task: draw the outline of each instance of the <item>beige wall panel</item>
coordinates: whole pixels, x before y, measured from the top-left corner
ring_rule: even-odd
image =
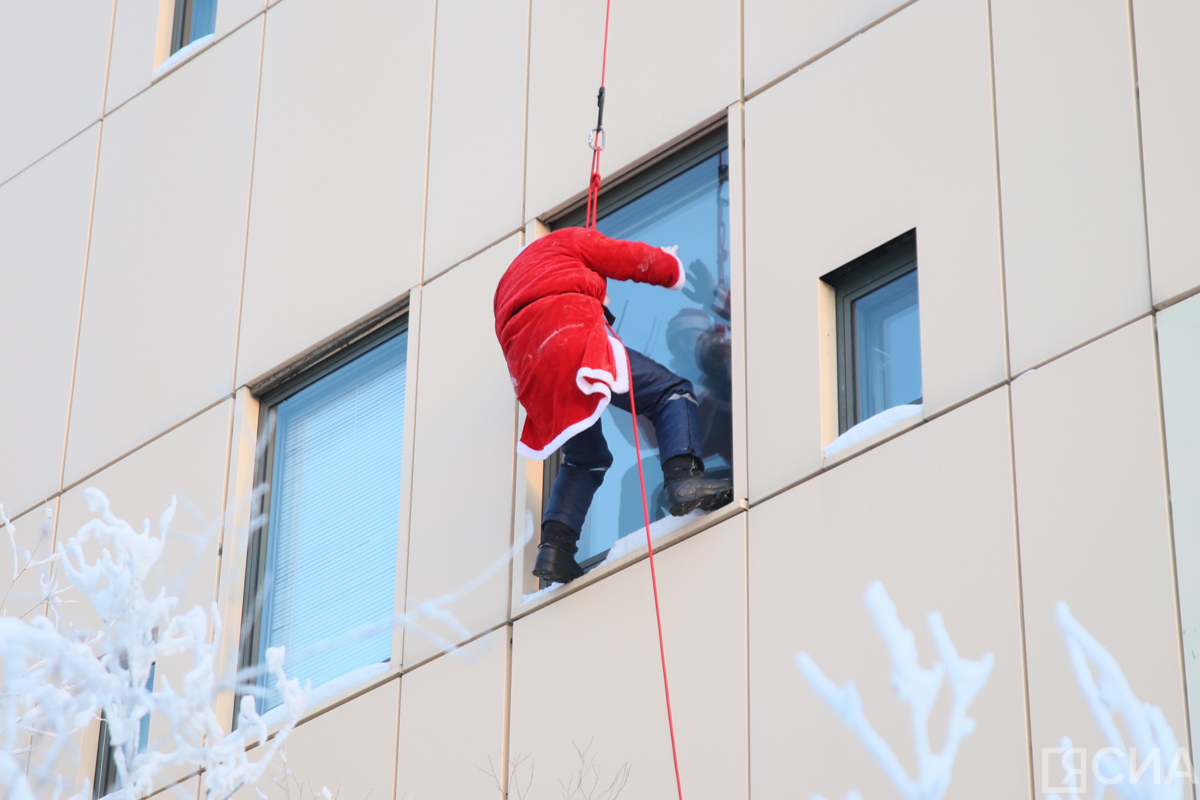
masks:
[[[163,0],[117,0],[113,29],[113,40],[108,75],[108,84],[105,98],[106,114],[151,85],[155,68],[160,9]]]
[[[1200,586],[1200,492],[1195,491],[1200,484],[1200,419],[1195,411],[1200,407],[1200,297],[1195,297],[1159,313],[1157,320],[1163,406],[1171,491],[1171,507],[1185,672],[1189,689],[1188,700],[1193,742],[1200,734]]]
[[[792,0],[744,0],[745,70],[745,91],[751,93],[830,47],[905,4],[906,0],[814,0],[802,3]]]
[[[864,601],[865,589],[880,580],[896,605],[901,622],[914,633],[921,666],[930,667],[940,659],[925,619],[932,610],[941,612],[950,637],[962,658],[977,660],[989,651],[996,658],[991,676],[968,712],[979,726],[959,750],[948,797],[1014,798],[1026,796],[1028,787],[1018,583],[1006,389],[998,389],[749,511],[751,784],[757,796],[844,797],[853,789],[866,797],[901,796],[856,737],[829,708],[795,665],[795,655],[805,651],[839,687],[852,680],[861,694],[865,714],[911,776],[917,774],[910,708],[897,700],[889,679],[893,664]],[[944,685],[930,718],[931,745],[940,752],[953,693]]]
[[[217,7],[217,14],[215,22],[215,34],[218,38],[238,27],[258,13],[264,10],[266,6],[265,0],[219,0]]]
[[[150,593],[162,588],[181,599],[175,613],[183,614],[198,604],[208,613],[217,588],[218,542],[232,401],[226,401],[112,465],[62,495],[57,539],[63,543],[96,515],[88,510],[83,489],[94,486],[108,497],[113,513],[139,530],[144,519],[150,520],[152,533],[157,535],[158,521],[175,496],[177,507],[164,550],[145,583]],[[65,617],[70,627],[95,625],[87,600],[73,588],[69,595],[78,603]]]
[[[4,297],[4,334],[0,336],[0,373],[13,381],[0,395],[0,499],[9,515],[22,512],[58,490],[70,395],[75,342],[84,269],[99,125],[95,125],[0,188],[0,297]]]
[[[1054,748],[1064,734],[1093,754],[1106,743],[1074,676],[1065,643],[1055,616],[1055,603],[1065,600],[1075,618],[1115,657],[1138,698],[1161,708],[1180,742],[1185,741],[1183,684],[1156,375],[1153,321],[1145,318],[1012,383],[1017,488],[1032,737],[1035,777],[1041,782],[1041,748]]]
[[[162,24],[170,25],[169,21],[160,19],[160,11],[165,9],[173,13],[174,3],[170,0],[119,0],[116,11],[106,97],[106,112],[114,109],[151,85],[155,70],[169,53],[169,42],[165,45],[168,49],[159,53],[159,29]],[[263,10],[265,5],[263,0],[221,0],[217,4],[215,37],[223,37]]]
[[[820,366],[820,277],[915,226],[918,232],[922,364],[925,412],[937,411],[1004,380],[1002,296],[985,5],[947,0],[927,0],[909,7],[746,104],[746,237],[748,436],[750,496],[758,499],[820,468],[822,441]]]
[[[32,562],[47,558],[53,553],[54,535],[54,523],[58,502],[57,498],[11,521],[15,534],[16,562],[11,545],[0,549],[0,615],[29,620],[43,612],[41,580],[49,575],[53,565],[37,565]],[[0,540],[8,540],[8,535],[0,528]]]
[[[602,159],[602,175],[609,175],[720,112],[738,98],[738,3],[734,0],[693,0],[683,14],[679,5],[668,0],[646,0],[633,4],[612,3],[606,87],[605,126],[608,131],[608,147]],[[530,217],[539,216],[586,190],[592,153],[584,142],[595,123],[604,29],[604,3],[575,4],[552,0],[532,1],[526,213]]]
[[[331,3],[320,0],[293,0],[270,11],[265,40],[237,383],[250,381],[403,294],[420,280],[421,212],[433,18],[433,0],[410,3],[370,0]]]
[[[996,0],[992,4],[998,134],[1011,362],[1014,375],[1101,334],[1150,309],[1150,300],[1129,28],[1125,0],[1100,0],[1082,14],[1080,5],[1066,0]]]
[[[159,518],[175,496],[177,507],[163,553],[144,583],[151,598],[162,588],[180,600],[173,613],[182,615],[199,605],[211,619],[211,605],[216,598],[219,563],[218,549],[232,400],[210,410],[104,470],[62,496],[58,538],[64,542],[95,516],[88,509],[83,494],[84,487],[97,487],[109,498],[112,511],[140,531],[143,520],[149,519],[152,533],[157,535]],[[95,629],[101,624],[87,599],[73,587],[63,597],[76,603],[65,608],[63,628]],[[156,688],[162,690],[164,676],[177,691],[182,690],[185,675],[195,667],[190,654],[180,654],[156,665]],[[160,717],[151,716],[150,746],[168,751],[174,748],[169,723]],[[168,769],[165,776],[177,780],[187,775],[187,768]],[[90,547],[85,550],[94,559],[98,548]]]
[[[508,614],[509,572],[503,558],[511,544],[516,403],[503,354],[495,338],[492,305],[496,285],[519,245],[515,235],[425,286],[422,299],[420,352],[415,418],[413,482],[408,562],[407,610],[412,613],[418,605],[456,591],[486,572],[488,577],[446,608],[473,634],[502,622]],[[405,632],[404,663],[407,667],[447,648],[445,643],[431,640],[430,634],[455,645],[467,638],[446,623],[424,618]]]
[[[396,796],[402,800],[455,800],[501,796],[496,783],[488,772],[500,777],[503,772],[502,738],[505,721],[507,658],[510,628],[504,627],[459,650],[432,661],[404,676],[401,696]]]
[[[1200,4],[1159,0],[1133,0],[1143,156],[1153,298],[1156,304],[1200,286],[1200,259],[1196,258],[1194,240],[1195,221],[1200,215],[1200,152],[1195,145],[1200,131],[1200,96],[1195,89],[1200,80],[1200,48],[1195,47],[1200,33]]]
[[[429,176],[424,273],[427,280],[522,225],[522,161],[525,112],[526,62],[529,3],[525,0],[441,0],[438,7],[429,162]]]
[[[68,485],[230,393],[245,232],[260,33],[256,23],[218,43],[110,116],[104,127],[65,473]]]
[[[517,621],[514,626],[511,701],[510,759],[529,757],[535,771],[530,800],[562,797],[559,785],[579,776],[577,748],[589,748],[604,786],[624,764],[631,772],[621,800],[674,797],[675,781],[665,708],[648,561],[643,561]],[[684,794],[686,798],[724,800],[747,797],[745,515],[738,515],[656,555],[671,694]],[[524,787],[528,772],[521,771]]]
[[[307,799],[310,785],[319,798],[323,787],[342,800],[365,798],[387,800],[394,796],[399,692],[401,680],[395,679],[332,710],[297,726],[286,741],[287,775],[280,757],[256,787],[270,800],[299,800],[301,786]],[[258,800],[255,787],[245,787],[233,795],[233,800]],[[251,759],[259,759],[257,750],[251,750]],[[285,776],[288,782],[287,791],[281,786]]]
[[[100,116],[113,5],[106,0],[73,0],[51,3],[30,0],[0,4],[0,109],[0,183],[82,130]]]

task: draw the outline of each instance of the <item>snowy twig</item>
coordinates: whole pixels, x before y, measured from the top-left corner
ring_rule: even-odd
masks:
[[[1176,759],[1187,755],[1179,749],[1174,733],[1160,708],[1144,702],[1135,695],[1118,662],[1072,615],[1066,602],[1056,604],[1056,617],[1065,640],[1075,677],[1102,732],[1108,747],[1107,758],[1097,758],[1094,766],[1104,780],[1097,780],[1096,800],[1102,797],[1106,785],[1110,785],[1126,800],[1180,800],[1185,772],[1179,772]],[[1142,753],[1145,759],[1154,761],[1157,773],[1164,757],[1173,759],[1165,781],[1156,773],[1153,780],[1134,779],[1147,764],[1135,765],[1136,753]],[[1115,719],[1114,713],[1120,714],[1133,740],[1132,748],[1128,748]],[[1070,739],[1063,737],[1064,760],[1072,749]],[[1071,777],[1070,788],[1074,788],[1075,771],[1064,762],[1064,768]],[[1093,673],[1093,664],[1100,680]]]
[[[898,617],[897,610],[882,584],[876,581],[866,589],[865,599],[876,626],[890,653],[894,664],[891,677],[898,699],[909,706],[917,757],[918,771],[916,778],[910,777],[889,745],[871,725],[864,712],[860,696],[852,681],[838,688],[805,652],[796,655],[796,665],[818,693],[857,736],[894,785],[907,800],[940,800],[946,792],[960,745],[975,729],[975,722],[966,715],[967,710],[989,678],[995,660],[989,652],[977,661],[961,660],[949,637],[940,614],[932,611],[926,619],[942,660],[929,670],[919,666],[914,634],[905,628]],[[944,744],[940,752],[933,752],[929,737],[929,718],[944,679],[949,679],[954,698]]]

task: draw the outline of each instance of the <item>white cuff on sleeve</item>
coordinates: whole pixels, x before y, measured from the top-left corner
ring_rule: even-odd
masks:
[[[686,274],[682,262],[677,255],[678,245],[660,248],[666,253],[672,256],[676,260],[678,271],[678,278],[669,288],[677,291],[682,289],[686,282]]]

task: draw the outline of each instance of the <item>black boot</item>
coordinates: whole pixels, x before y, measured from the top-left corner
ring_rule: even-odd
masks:
[[[728,479],[705,478],[703,461],[688,454],[671,457],[663,462],[664,490],[670,514],[677,516],[682,516],[697,508],[707,511],[723,506],[731,502],[733,493],[732,482]]]
[[[578,550],[577,543],[580,535],[558,520],[548,520],[543,523],[541,541],[533,570],[534,576],[556,583],[567,583],[583,575],[583,570],[576,561],[574,557]]]

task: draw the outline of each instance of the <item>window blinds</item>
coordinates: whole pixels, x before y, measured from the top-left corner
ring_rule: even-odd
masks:
[[[277,411],[260,647],[287,646],[287,675],[316,686],[357,669],[391,658],[392,629],[315,653],[314,646],[393,615],[406,380],[407,332],[392,338],[278,404]],[[273,678],[269,678],[263,712],[281,702]]]

